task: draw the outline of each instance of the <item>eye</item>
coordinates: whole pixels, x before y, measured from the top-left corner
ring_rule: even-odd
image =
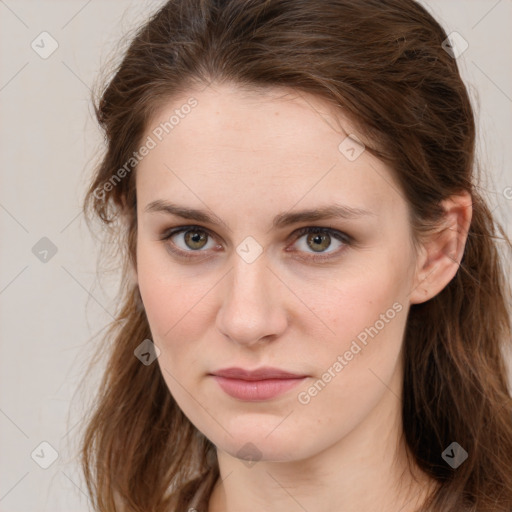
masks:
[[[314,254],[310,256],[306,256],[305,259],[311,259],[315,261],[320,261],[329,259],[340,254],[345,248],[353,242],[350,236],[337,230],[331,228],[317,227],[306,227],[298,230],[294,234],[297,239],[296,245],[298,245],[302,252],[308,252],[312,250]],[[332,246],[333,238],[338,244],[338,250],[325,251]],[[298,243],[304,238],[303,243]]]
[[[207,247],[208,237],[212,238],[209,232],[203,228],[195,226],[184,226],[172,230],[166,234],[160,239],[163,241],[171,241],[171,243],[167,244],[170,251],[178,256],[186,258],[196,258],[198,255],[192,253],[203,252],[202,248],[210,249],[219,246],[215,244],[211,244],[210,247]],[[183,233],[184,237],[176,237]],[[174,236],[178,241],[178,243],[173,240]]]
[[[336,256],[352,243],[352,238],[348,235],[337,230],[330,228],[312,226],[299,229],[291,235],[296,241],[293,245],[299,245],[300,251],[293,250],[286,248],[287,252],[302,252],[309,253],[309,255],[300,257],[307,260],[320,261],[326,260]],[[166,232],[159,240],[169,242],[167,245],[170,251],[179,257],[188,259],[200,257],[198,253],[205,253],[209,249],[221,248],[221,246],[214,243],[213,237],[209,231],[198,226],[182,226]],[[338,250],[325,251],[332,246],[333,238],[338,244]],[[202,260],[210,256],[203,255]],[[304,236],[304,241],[298,244]],[[209,248],[207,242],[211,242]],[[182,234],[185,236],[177,237]]]

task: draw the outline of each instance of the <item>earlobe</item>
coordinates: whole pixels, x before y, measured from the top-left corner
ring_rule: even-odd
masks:
[[[465,191],[460,194],[451,196],[441,203],[446,213],[438,228],[429,235],[423,243],[421,254],[419,258],[416,273],[415,286],[410,295],[411,304],[426,302],[442,291],[456,275],[463,257],[472,217],[472,198],[469,192]]]

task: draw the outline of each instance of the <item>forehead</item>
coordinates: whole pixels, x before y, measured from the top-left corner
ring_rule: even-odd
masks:
[[[323,99],[288,88],[243,89],[231,84],[212,84],[202,90],[179,95],[160,108],[147,127],[149,133],[152,127],[164,126],[174,115],[173,126],[169,133],[180,147],[193,147],[198,150],[198,143],[204,141],[220,148],[230,145],[241,150],[264,151],[267,146],[275,150],[281,147],[289,153],[295,152],[299,154],[308,150],[315,150],[327,134],[331,135],[325,144],[335,143],[345,136],[352,130],[346,119]],[[192,109],[187,107],[192,97],[196,104]]]
[[[242,208],[248,200],[259,199],[259,208],[282,206],[290,207],[300,199],[302,207],[313,207],[321,199],[324,204],[329,201],[360,207],[372,206],[377,208],[388,200],[396,200],[396,184],[390,188],[391,172],[384,164],[365,151],[352,162],[341,151],[340,146],[354,130],[348,120],[321,98],[288,89],[244,90],[232,85],[212,85],[201,91],[195,90],[175,97],[159,109],[148,125],[144,139],[151,137],[156,145],[139,163],[136,174],[138,195],[146,203],[152,200],[182,194],[199,206],[198,198],[215,196],[236,203]]]

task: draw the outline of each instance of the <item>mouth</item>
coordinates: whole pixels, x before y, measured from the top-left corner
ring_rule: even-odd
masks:
[[[264,367],[256,370],[245,370],[241,368],[228,368],[216,371],[210,374],[225,393],[234,398],[244,401],[262,401],[269,400],[283,394],[307,379],[309,375],[291,373],[280,369],[274,368]]]

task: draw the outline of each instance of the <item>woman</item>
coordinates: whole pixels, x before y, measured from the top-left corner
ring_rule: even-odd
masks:
[[[495,239],[510,243],[479,193],[474,159],[475,127],[472,108],[446,33],[424,8],[411,0],[310,1],[270,0],[170,0],[139,31],[97,104],[96,112],[109,146],[85,197],[84,211],[109,227],[110,243],[121,244],[124,276],[118,320],[104,339],[110,362],[83,437],[82,465],[96,510],[233,512],[274,511],[512,511],[512,409],[503,349],[510,347],[509,289]]]

